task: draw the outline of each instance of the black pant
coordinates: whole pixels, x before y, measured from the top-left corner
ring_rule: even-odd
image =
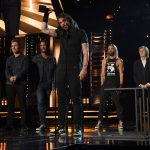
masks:
[[[99,109],[99,120],[103,121],[101,120],[103,120],[103,116],[105,105],[106,102],[109,97],[109,99],[111,98],[116,107],[118,118],[118,120],[122,120],[123,122],[123,108],[120,102],[120,95],[119,91],[104,91],[104,88],[106,87],[102,86],[101,89],[101,99]]]
[[[58,68],[57,69],[56,82],[57,86],[58,100],[58,109],[59,125],[62,126],[66,126],[67,122],[67,117],[69,104],[70,98],[73,102],[73,106],[72,104],[73,110],[73,121],[74,125],[77,125],[82,126],[82,107],[81,90],[81,82],[78,76],[79,76],[79,68],[73,67],[71,68],[73,69],[68,69],[66,72],[65,69],[62,67]]]
[[[20,103],[21,117],[21,126],[24,126],[26,123],[26,90],[25,85],[6,85],[6,91],[8,103],[8,110],[7,123],[8,125],[12,125],[13,124],[14,112],[14,108],[16,95],[17,95]]]

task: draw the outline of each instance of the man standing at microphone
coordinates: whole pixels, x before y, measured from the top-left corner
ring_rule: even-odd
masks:
[[[69,101],[71,99],[73,103],[73,116],[74,130],[73,135],[76,136],[81,136],[82,134],[82,96],[81,91],[82,87],[82,83],[81,81],[85,79],[87,73],[87,69],[89,58],[89,48],[88,39],[87,35],[85,31],[79,28],[77,24],[71,16],[65,13],[61,13],[57,18],[58,22],[59,25],[57,30],[49,29],[47,28],[48,18],[48,14],[50,13],[45,12],[43,20],[42,28],[42,32],[58,38],[60,39],[60,52],[56,73],[56,82],[58,97],[58,120],[59,122],[58,127],[58,131],[59,135],[66,135],[67,133],[67,115],[68,111]],[[53,10],[49,10],[50,12]]]

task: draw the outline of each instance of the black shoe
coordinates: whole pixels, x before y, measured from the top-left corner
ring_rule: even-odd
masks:
[[[67,134],[66,128],[64,126],[63,128],[59,128],[58,130],[58,134],[61,136],[66,136]]]
[[[29,129],[27,126],[22,126],[21,129],[21,131],[19,132],[23,133],[27,133]]]
[[[66,136],[67,135],[67,131],[66,127],[62,126],[58,126],[56,130],[56,131],[50,133],[51,136],[55,136],[57,135],[60,136],[58,135],[62,136]]]
[[[13,125],[5,125],[7,126],[3,129],[7,132],[12,131],[14,130]]]

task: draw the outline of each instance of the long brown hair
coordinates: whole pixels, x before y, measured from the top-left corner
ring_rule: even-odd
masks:
[[[69,14],[65,13],[62,13],[58,15],[57,18],[57,19],[62,18],[63,18],[70,22],[71,28],[79,29],[79,27],[77,23]],[[60,26],[57,28],[62,28]]]
[[[118,57],[118,49],[116,45],[114,44],[109,44],[108,47],[111,46],[112,46],[114,50],[116,60]],[[110,57],[108,53],[107,54],[106,59],[110,59],[108,58]]]

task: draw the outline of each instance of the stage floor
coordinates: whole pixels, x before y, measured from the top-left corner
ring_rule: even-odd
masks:
[[[49,130],[45,132],[36,132],[34,128],[30,128],[30,129],[27,133],[21,134],[20,135],[19,128],[15,128],[12,132],[6,131],[2,128],[1,127],[0,136],[0,150],[42,150],[63,149],[67,149],[68,146],[81,144],[93,146],[95,145],[100,146],[117,146],[140,146],[149,147],[150,145],[150,137],[148,136],[141,135],[136,133],[135,126],[133,125],[126,125],[124,129],[125,130],[118,130],[117,125],[112,123],[110,124],[106,123],[100,130],[95,130],[94,127],[96,123],[97,122],[86,122],[84,125],[84,132],[83,137],[73,137],[72,134],[72,126],[69,126],[68,131],[68,136],[56,136],[51,134],[51,132],[55,131],[55,127],[53,126],[49,126]]]

